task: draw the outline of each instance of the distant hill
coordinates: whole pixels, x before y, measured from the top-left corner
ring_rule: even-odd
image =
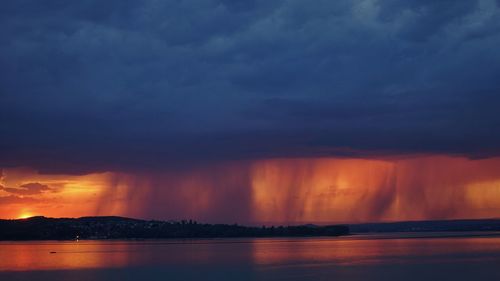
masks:
[[[86,239],[154,239],[177,238],[202,238],[235,237],[290,237],[323,236],[336,236],[349,234],[349,228],[344,225],[320,226],[304,226],[254,227],[249,227],[237,225],[217,224],[201,224],[193,220],[175,222],[169,221],[143,220],[120,217],[98,217],[64,218],[31,217],[33,218],[13,220],[0,220],[0,240],[63,240]]]
[[[366,233],[373,232],[371,233],[404,232],[440,232],[463,231],[500,231],[500,219],[481,219],[477,220],[446,220],[424,221],[388,222],[390,223],[375,223],[353,224],[349,225],[349,228],[352,233]]]

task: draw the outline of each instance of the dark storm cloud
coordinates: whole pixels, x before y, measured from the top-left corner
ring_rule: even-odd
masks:
[[[390,21],[399,20],[403,14],[407,14],[404,16],[405,24],[398,34],[405,38],[418,41],[424,41],[435,35],[440,34],[447,26],[458,22],[466,17],[472,12],[479,8],[480,1],[467,1],[445,0],[440,1],[426,0],[412,0],[408,1],[392,0],[386,1],[379,1],[381,8],[380,19]]]
[[[75,2],[55,1],[2,1],[0,12],[0,166],[31,166],[47,171],[86,172],[96,170],[175,167],[209,161],[284,156],[330,155],[346,148],[355,151],[394,153],[432,152],[465,154],[474,157],[488,156],[500,151],[500,117],[497,113],[500,102],[498,77],[500,73],[500,12],[498,1],[401,1],[275,1],[93,1]]]

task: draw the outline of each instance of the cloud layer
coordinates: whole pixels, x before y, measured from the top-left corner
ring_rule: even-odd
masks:
[[[457,153],[475,157],[498,155],[500,148],[499,82],[500,64],[500,2],[492,0],[462,1],[343,1],[315,1],[314,5],[307,1],[186,1],[88,1],[77,3],[62,1],[3,1],[0,12],[0,166],[29,166],[48,172],[67,172],[84,173],[92,171],[152,169],[190,165],[221,160],[373,153]]]
[[[34,182],[35,183],[29,183],[23,184],[21,185],[17,188],[6,187],[2,185],[0,185],[0,190],[4,191],[8,193],[17,195],[26,196],[39,195],[45,192],[55,192],[56,190],[46,185]]]

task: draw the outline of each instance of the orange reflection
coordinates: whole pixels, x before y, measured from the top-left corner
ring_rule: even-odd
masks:
[[[500,248],[500,238],[496,237],[492,238],[465,237],[457,238],[401,238],[401,234],[387,234],[380,239],[369,235],[358,238],[314,239],[301,238],[282,241],[271,239],[259,239],[252,243],[254,264],[270,267],[293,267],[297,266],[308,267],[325,265],[330,266],[342,266],[376,264],[399,264],[425,260],[428,263],[440,263],[448,261],[466,260],[470,262],[476,260],[494,260]]]
[[[13,270],[17,271],[32,270],[71,269],[95,268],[104,267],[120,267],[125,266],[129,263],[130,253],[133,246],[125,243],[97,241],[81,242],[59,242],[4,242],[0,243],[0,270]]]

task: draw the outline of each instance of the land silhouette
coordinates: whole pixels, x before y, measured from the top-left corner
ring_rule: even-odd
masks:
[[[144,220],[121,217],[114,217],[110,216],[104,217],[60,218],[50,218],[39,216],[25,219],[11,220],[0,220],[0,240],[63,240],[86,239],[156,239],[179,238],[213,238],[246,237],[291,237],[324,236],[337,236],[349,234],[349,228],[345,225],[315,226],[316,225],[258,227],[244,226],[233,224],[203,224],[192,220],[172,221]]]
[[[312,224],[289,226],[244,226],[236,224],[208,224],[190,220],[173,221],[145,220],[113,216],[70,218],[49,218],[40,216],[23,219],[0,220],[0,240],[65,240],[88,239],[157,239],[180,238],[204,238],[259,237],[301,237],[336,236],[365,233],[418,232],[461,232],[474,231],[483,232],[500,231],[500,219],[460,220],[412,221],[381,223],[372,223],[319,226]]]

